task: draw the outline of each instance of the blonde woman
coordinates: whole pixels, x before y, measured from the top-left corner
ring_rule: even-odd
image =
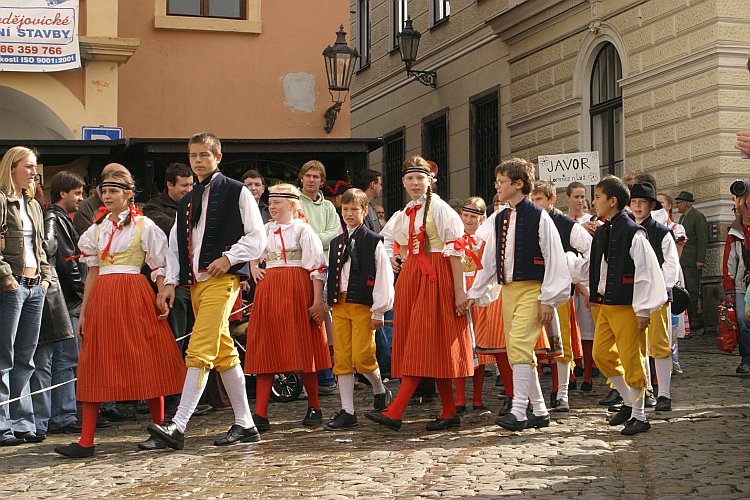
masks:
[[[0,268],[0,383],[0,446],[13,446],[28,442],[39,442],[45,438],[36,436],[32,402],[30,396],[8,404],[2,403],[29,394],[29,382],[34,370],[33,356],[37,346],[46,291],[51,282],[52,276],[42,245],[44,227],[42,208],[34,198],[37,159],[34,151],[25,147],[18,146],[7,150],[0,163]]]

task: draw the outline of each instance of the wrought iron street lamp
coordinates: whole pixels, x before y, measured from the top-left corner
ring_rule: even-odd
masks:
[[[328,88],[334,104],[325,111],[325,132],[331,133],[338,115],[349,91],[356,63],[359,57],[357,50],[349,47],[346,41],[346,33],[341,25],[334,45],[326,47],[323,52],[328,82]]]
[[[407,75],[415,77],[422,84],[436,88],[437,84],[437,76],[435,71],[420,71],[411,69],[413,63],[416,61],[421,33],[413,28],[411,19],[407,18],[404,28],[397,36],[402,61],[405,63]]]

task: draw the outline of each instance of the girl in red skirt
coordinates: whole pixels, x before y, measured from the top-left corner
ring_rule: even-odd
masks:
[[[408,159],[403,166],[403,184],[411,198],[404,211],[393,216],[398,219],[390,221],[382,233],[388,242],[393,241],[406,251],[406,262],[402,265],[395,292],[392,364],[391,376],[401,378],[401,386],[397,396],[387,410],[365,413],[368,418],[395,430],[400,428],[403,413],[422,377],[435,378],[443,408],[439,417],[427,425],[427,431],[461,426],[456,410],[451,379],[473,375],[473,358],[466,316],[466,301],[463,278],[462,248],[456,249],[455,242],[463,237],[464,231],[460,217],[451,207],[431,191],[432,173],[429,164],[419,156]]]
[[[123,168],[104,173],[100,188],[104,205],[97,220],[79,239],[83,262],[89,266],[77,332],[82,341],[77,370],[77,399],[82,402],[82,433],[78,442],[56,447],[55,451],[67,457],[79,458],[92,456],[94,452],[94,435],[100,403],[105,401],[146,400],[154,423],[162,424],[164,419],[164,396],[180,393],[185,375],[185,366],[169,325],[158,316],[154,292],[140,270],[144,262],[154,269],[152,275],[160,290],[163,285],[167,240],[162,230],[152,221],[138,212],[132,204],[134,182],[129,172]],[[138,446],[147,450],[166,448],[165,444],[150,438]]]
[[[269,210],[272,220],[265,226],[268,237],[266,249],[266,269],[258,268],[259,261],[251,261],[251,272],[257,285],[253,307],[248,326],[245,372],[256,374],[256,406],[254,421],[259,432],[270,430],[267,408],[275,373],[300,372],[308,395],[308,411],[302,423],[309,426],[322,425],[322,415],[318,398],[318,387],[316,371],[332,367],[323,320],[325,312],[323,300],[326,261],[321,241],[310,225],[296,217],[299,210],[299,191],[291,184],[279,184],[269,188]]]

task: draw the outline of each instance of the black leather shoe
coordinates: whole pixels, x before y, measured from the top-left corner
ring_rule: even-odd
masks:
[[[381,412],[377,411],[371,411],[364,414],[369,419],[377,423],[384,425],[392,430],[397,431],[401,428],[402,422],[403,421],[390,418],[386,416]]]
[[[538,416],[533,414],[526,420],[526,429],[534,428],[538,428],[549,427],[550,423],[550,418],[549,414],[541,416]]]
[[[48,431],[49,434],[76,434],[81,432],[82,428],[81,423],[77,421],[75,421],[63,427],[53,428],[49,428]]]
[[[458,414],[462,415],[466,413],[466,406],[464,405],[459,405],[455,407]]]
[[[149,451],[158,450],[168,448],[164,440],[150,436],[149,438],[142,442],[137,445],[140,450]]]
[[[632,414],[632,406],[623,405],[621,409],[609,420],[609,426],[616,426],[624,424],[631,418]]]
[[[181,450],[184,448],[184,434],[180,432],[175,423],[170,421],[161,425],[153,423],[148,425],[147,430],[151,436],[158,439],[162,439],[171,448]]]
[[[516,417],[512,413],[508,413],[495,420],[496,424],[508,430],[517,432],[526,429],[527,420],[518,421]]]
[[[66,457],[73,458],[85,458],[93,456],[95,448],[94,446],[88,447],[83,447],[78,444],[74,442],[68,445],[63,445],[55,447],[54,451]]]
[[[647,392],[644,396],[644,407],[648,408],[652,408],[656,406],[656,401],[652,394],[648,393]]]
[[[381,394],[374,394],[374,401],[373,406],[375,410],[379,411],[383,411],[389,406],[392,401],[392,392],[386,388],[385,392]]]
[[[116,407],[115,408],[104,410],[105,409],[100,410],[100,415],[101,415],[111,422],[123,421],[130,420],[135,420],[135,413],[127,413],[123,412]]]
[[[482,403],[482,405],[476,406],[472,406],[472,411],[483,411],[487,410],[487,406],[486,408]]]
[[[0,446],[16,446],[24,443],[24,439],[15,437],[16,436],[8,436],[10,437],[0,438]]]
[[[259,432],[255,426],[248,428],[244,428],[237,424],[233,424],[225,436],[219,438],[214,441],[214,446],[225,446],[241,442],[245,443],[250,442],[258,442],[261,438]]]
[[[260,433],[268,431],[271,429],[270,423],[268,417],[263,417],[257,414],[253,414],[253,419],[255,426]]]
[[[672,411],[671,399],[664,396],[658,396],[656,404],[655,411],[663,412]]]
[[[307,413],[302,422],[303,425],[308,426],[316,426],[322,424],[322,411],[318,408],[314,408],[308,407]]]
[[[500,410],[499,409],[498,417],[501,417],[511,412],[513,400],[510,398],[506,397]]]
[[[649,431],[651,427],[649,421],[641,421],[635,418],[630,418],[632,419],[628,420],[625,426],[621,431],[621,435],[633,435]]]
[[[31,432],[16,436],[20,439],[23,439],[25,443],[40,443],[44,441],[47,437],[46,432],[42,431],[38,431],[36,432]]]
[[[620,400],[620,392],[616,389],[611,389],[607,396],[599,401],[598,404],[604,406],[608,406],[614,404]]]
[[[443,430],[447,428],[460,427],[461,423],[460,418],[457,414],[453,416],[448,418],[436,418],[433,422],[429,422],[426,426],[426,431],[436,431]]]
[[[333,417],[324,426],[325,430],[334,431],[354,428],[358,426],[356,411],[354,414],[350,414],[343,409],[339,410],[341,411],[335,413]]]
[[[549,406],[550,408],[554,408],[556,407],[557,399],[557,392],[551,392],[549,398]]]
[[[581,385],[580,390],[583,392],[591,392],[593,388],[592,385],[592,383],[588,382],[583,382]]]

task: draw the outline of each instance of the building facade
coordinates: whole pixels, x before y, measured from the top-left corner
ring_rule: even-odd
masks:
[[[476,194],[491,197],[494,166],[502,159],[519,156],[535,161],[538,155],[598,150],[602,173],[649,172],[656,177],[658,190],[673,194],[686,190],[695,193],[697,208],[705,213],[711,225],[711,242],[704,279],[704,303],[708,312],[720,298],[721,248],[727,225],[733,218],[728,186],[735,178],[750,176],[750,165],[734,148],[734,133],[750,127],[750,77],[747,66],[750,49],[750,11],[742,0],[351,0],[353,43],[369,54],[369,62],[356,74],[352,95],[352,136],[384,135],[385,147],[370,154],[370,166],[383,171],[389,191],[385,202],[391,212],[401,204],[400,162],[406,157],[418,153],[436,160],[441,170],[438,187],[442,195],[462,198]],[[399,26],[408,16],[422,36],[414,69],[437,71],[437,88],[426,87],[407,76],[397,48]]]

